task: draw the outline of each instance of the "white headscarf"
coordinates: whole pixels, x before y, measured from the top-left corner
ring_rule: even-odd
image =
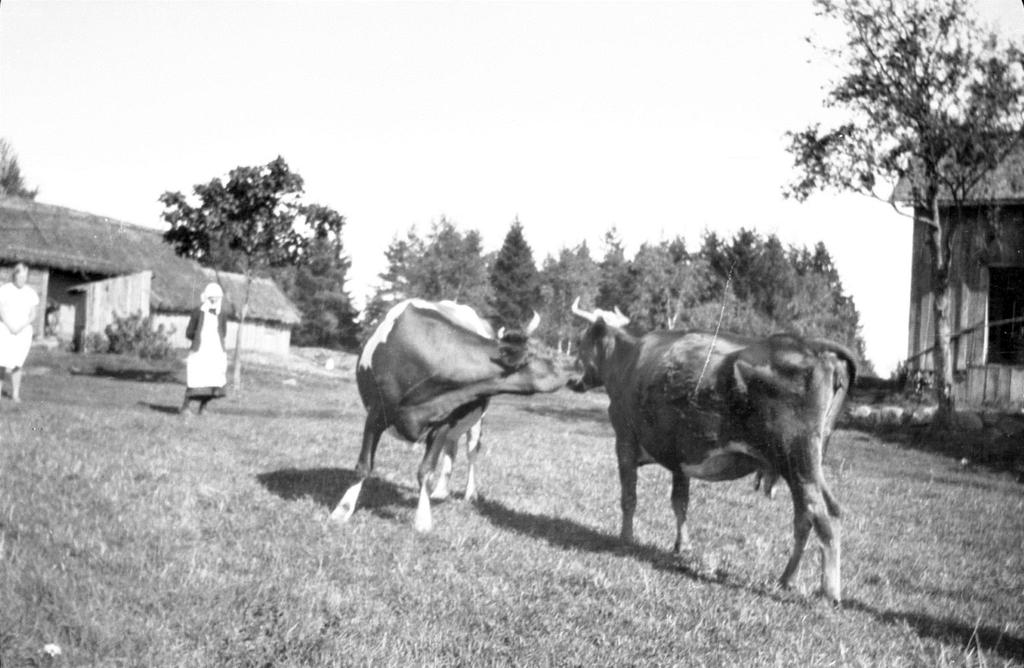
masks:
[[[212,298],[223,298],[224,293],[222,288],[219,284],[211,282],[206,286],[201,294],[201,299],[205,307],[208,300]],[[216,312],[218,309],[211,309],[212,312]]]

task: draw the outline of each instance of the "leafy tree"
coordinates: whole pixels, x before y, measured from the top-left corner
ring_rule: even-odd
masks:
[[[482,241],[479,232],[474,230],[464,233],[458,230],[453,223],[443,217],[433,224],[427,238],[421,238],[413,225],[404,238],[395,237],[385,252],[389,267],[379,276],[381,283],[367,306],[364,321],[369,325],[378,322],[393,305],[404,299],[413,298],[436,300],[449,299],[467,304],[485,314],[489,295],[487,260],[482,251]]]
[[[598,265],[591,257],[588,245],[584,242],[572,249],[562,248],[557,259],[547,256],[539,276],[542,310],[542,322],[538,335],[561,351],[570,352],[571,343],[578,334],[578,327],[571,310],[572,303],[578,296],[585,304],[593,303],[598,281]]]
[[[309,251],[313,240],[320,244],[334,245],[340,252],[340,235],[345,219],[325,206],[302,204],[303,184],[302,177],[291,171],[281,156],[264,166],[238,167],[230,172],[227,183],[218,178],[192,187],[199,204],[193,206],[181,192],[166,192],[158,198],[165,207],[162,217],[171,226],[164,236],[179,255],[193,258],[208,267],[244,273],[246,287],[239,315],[239,324],[234,357],[233,382],[236,388],[241,388],[241,332],[247,316],[253,276],[269,270],[299,264]]]
[[[948,422],[953,410],[950,277],[951,252],[960,230],[964,201],[981,193],[986,175],[1023,142],[1024,136],[1024,75],[1021,49],[983,31],[963,0],[814,0],[822,16],[839,22],[846,30],[844,47],[823,50],[840,65],[840,75],[826,95],[825,106],[845,111],[850,120],[829,130],[817,125],[789,135],[798,176],[787,192],[801,201],[817,190],[829,188],[860,193],[896,204],[894,196],[882,197],[877,188],[908,179],[914,221],[925,225],[934,294],[936,392],[939,403],[938,423]],[[941,199],[953,202],[952,215],[942,215]]]
[[[34,200],[38,193],[38,189],[28,189],[21,173],[17,155],[10,144],[6,139],[0,138],[0,197],[17,197],[30,200]]]
[[[416,296],[432,300],[448,299],[467,304],[479,309],[485,305],[488,297],[488,281],[487,266],[482,250],[482,239],[478,231],[472,230],[462,233],[443,216],[438,223],[434,224],[423,248],[423,253],[412,275],[416,286]]]
[[[681,236],[669,241],[663,241],[657,245],[643,244],[630,264],[630,270],[632,294],[629,300],[633,324],[645,330],[675,327],[680,320],[683,311],[694,306],[699,301],[699,293],[706,287],[705,282],[695,269]]]
[[[491,305],[497,320],[506,325],[518,325],[528,320],[539,304],[540,299],[538,273],[533,257],[532,250],[525,240],[520,222],[517,217],[513,222],[495,259],[490,272],[490,282],[492,290]]]

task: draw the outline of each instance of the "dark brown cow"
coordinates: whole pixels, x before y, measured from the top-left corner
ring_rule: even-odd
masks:
[[[629,321],[619,313],[579,310],[577,298],[572,311],[590,323],[578,348],[583,377],[570,382],[570,388],[580,391],[604,385],[610,398],[609,414],[616,436],[616,449],[622,492],[622,540],[632,542],[638,466],[656,462],[673,472],[671,500],[678,524],[674,550],[689,542],[686,527],[690,477],[713,481],[732,480],[755,472],[764,477],[769,493],[779,475],[789,484],[794,504],[794,549],[780,580],[783,587],[791,587],[812,527],[821,542],[823,558],[822,587],[827,598],[840,601],[840,509],[825,480],[821,461],[834,425],[857,371],[853,354],[835,343],[782,334],[759,339],[703,332],[657,331],[636,338],[621,328]]]
[[[367,341],[360,354],[356,374],[358,388],[367,413],[357,471],[359,479],[343,496],[330,517],[346,522],[354,510],[363,482],[372,472],[377,445],[383,432],[389,428],[406,441],[426,441],[426,451],[418,471],[420,494],[415,523],[417,530],[426,531],[432,527],[429,496],[440,451],[453,451],[460,437],[478,425],[491,395],[504,394],[529,394],[554,391],[565,385],[565,378],[554,362],[532,353],[528,338],[539,322],[538,315],[523,332],[514,332],[495,338],[471,308],[452,303],[407,300],[393,307]]]

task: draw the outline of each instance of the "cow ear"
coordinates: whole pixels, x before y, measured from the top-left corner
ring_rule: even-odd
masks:
[[[778,375],[769,367],[751,364],[741,359],[736,359],[734,366],[734,376],[737,389],[744,394],[748,393],[751,385],[762,385],[775,392],[782,393],[787,393],[792,391]]]

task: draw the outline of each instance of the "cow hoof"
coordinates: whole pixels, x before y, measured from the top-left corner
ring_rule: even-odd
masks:
[[[362,479],[349,488],[342,497],[335,509],[331,514],[330,518],[335,521],[342,522],[347,522],[353,514],[363,483]]]
[[[344,523],[350,519],[354,511],[354,507],[349,504],[339,503],[335,510],[331,513],[330,518],[333,521]]]
[[[430,532],[432,529],[432,522],[430,518],[422,518],[417,516],[414,522],[414,527],[417,532],[424,533]]]
[[[442,501],[446,500],[450,497],[450,493],[448,489],[435,489],[430,495],[430,499],[436,501]]]

